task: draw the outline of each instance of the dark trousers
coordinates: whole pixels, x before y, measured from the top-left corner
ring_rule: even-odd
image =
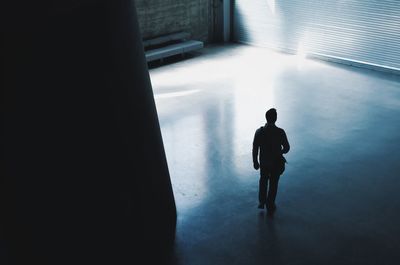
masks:
[[[259,203],[262,204],[266,204],[267,206],[271,206],[275,205],[275,201],[277,193],[280,174],[275,172],[274,170],[270,170],[266,168],[260,170],[259,191]]]

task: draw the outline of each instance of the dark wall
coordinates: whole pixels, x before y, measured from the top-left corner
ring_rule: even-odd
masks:
[[[134,264],[138,258],[160,257],[173,243],[176,220],[176,209],[148,72],[146,65],[133,1],[127,0],[101,1],[89,0],[52,2],[20,1],[0,4],[2,42],[0,54],[2,59],[1,110],[2,114],[1,145],[1,240],[10,264]]]
[[[193,39],[195,39],[207,42],[212,42],[214,37],[214,9],[220,5],[221,0],[137,0],[136,2],[139,20],[140,28],[143,38],[146,39],[181,31],[185,31],[190,33]]]

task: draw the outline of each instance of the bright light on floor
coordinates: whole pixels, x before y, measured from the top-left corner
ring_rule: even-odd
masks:
[[[296,55],[297,61],[297,67],[300,68],[303,66],[304,66],[306,60],[307,54],[306,48],[305,47],[304,42],[300,42],[298,46],[298,47]]]
[[[190,95],[196,93],[200,91],[199,89],[196,89],[192,90],[182,91],[166,93],[155,94],[155,98],[157,99],[166,98],[172,98],[185,96]]]

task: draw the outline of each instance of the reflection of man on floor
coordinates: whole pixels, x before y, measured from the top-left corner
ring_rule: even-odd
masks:
[[[285,131],[275,125],[277,118],[277,114],[276,109],[272,108],[266,112],[265,116],[267,121],[266,125],[257,129],[254,137],[252,154],[254,167],[257,171],[260,167],[259,194],[259,204],[258,208],[264,209],[265,204],[269,212],[273,213],[276,209],[275,200],[277,192],[279,179],[280,175],[284,172],[286,160],[282,155],[289,151],[290,147]]]

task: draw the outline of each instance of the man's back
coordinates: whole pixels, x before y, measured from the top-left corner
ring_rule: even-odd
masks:
[[[275,163],[281,158],[283,154],[288,152],[290,147],[284,130],[278,127],[273,124],[267,124],[257,130],[254,138],[253,147],[253,151],[260,149],[260,163],[261,167],[270,167]]]

